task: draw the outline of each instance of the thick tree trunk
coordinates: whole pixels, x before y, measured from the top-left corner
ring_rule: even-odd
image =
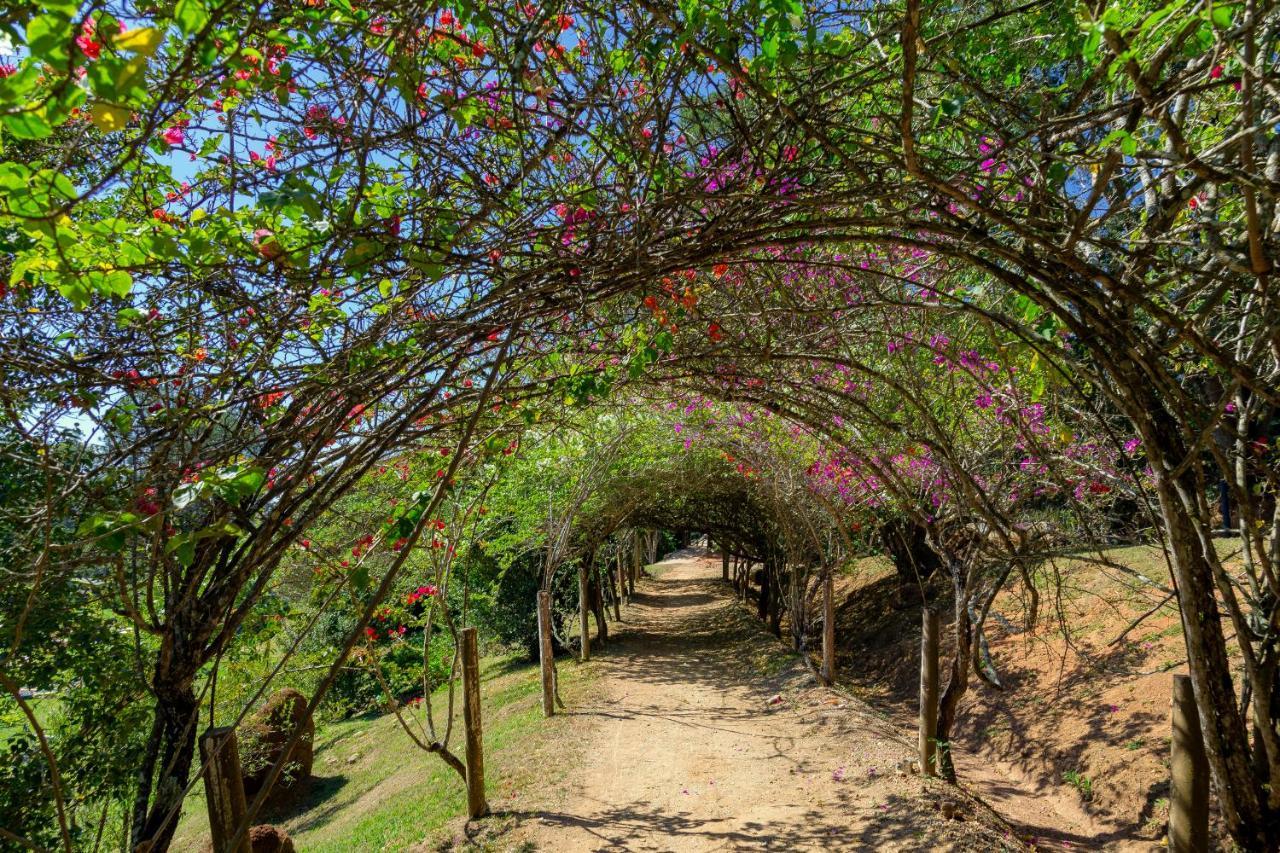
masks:
[[[1189,668],[1206,749],[1215,780],[1222,815],[1230,835],[1243,850],[1275,850],[1280,848],[1280,835],[1270,826],[1262,786],[1271,779],[1255,777],[1245,721],[1239,711],[1231,678],[1230,658],[1222,628],[1214,578],[1214,568],[1202,550],[1212,544],[1184,508],[1195,503],[1196,483],[1189,473],[1178,481],[1171,481],[1157,468],[1156,483],[1179,601]]]
[[[144,765],[134,805],[134,820],[131,845],[135,850],[141,844],[148,853],[162,853],[168,849],[176,830],[178,817],[193,761],[199,717],[199,705],[191,686],[157,690],[156,721],[152,732],[153,744],[148,746],[148,755],[155,758]]]

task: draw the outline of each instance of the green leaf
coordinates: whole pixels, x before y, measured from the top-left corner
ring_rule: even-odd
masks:
[[[21,111],[0,116],[0,122],[15,138],[20,139],[32,140],[45,138],[52,133],[53,128],[45,117],[43,109],[25,109]]]
[[[188,567],[194,562],[195,552],[195,540],[191,533],[180,533],[170,538],[165,544],[165,552],[173,555],[184,567]]]
[[[55,66],[65,66],[69,60],[69,47],[74,39],[73,26],[70,16],[53,13],[36,16],[28,24],[26,30],[27,47],[33,57]]]
[[[175,489],[172,496],[172,503],[175,509],[180,510],[184,509],[202,496],[205,490],[205,484],[201,482],[197,481],[182,484]]]
[[[90,303],[90,290],[77,278],[64,278],[56,283],[57,289],[62,296],[70,301],[77,310],[83,310]]]
[[[201,0],[178,0],[174,9],[174,20],[183,35],[188,36],[196,34],[206,26],[211,16]]]

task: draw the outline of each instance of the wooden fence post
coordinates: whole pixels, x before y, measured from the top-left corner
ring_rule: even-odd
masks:
[[[239,843],[233,850],[228,843],[236,837],[247,811],[237,739],[233,727],[209,728],[200,738],[200,748],[213,847],[214,853],[250,853],[247,831],[241,834]]]
[[[939,651],[940,615],[926,606],[923,610],[923,623],[921,653],[919,729],[919,752],[921,775],[926,776],[935,776],[937,772],[937,727],[939,687]]]
[[[835,682],[835,636],[834,579],[833,572],[828,570],[823,581],[823,617],[822,664],[823,679],[829,685]]]
[[[1209,770],[1191,679],[1186,675],[1175,675],[1173,679],[1172,702],[1171,788],[1168,827],[1168,847],[1171,853],[1204,853],[1208,850]]]
[[[610,572],[610,585],[613,601],[614,617],[616,621],[621,621],[621,597],[626,593],[625,582],[622,577],[622,566],[623,562],[621,550],[615,555],[614,565]]]
[[[590,606],[588,584],[588,570],[585,562],[580,564],[579,569],[580,624],[581,639],[580,650],[580,660],[585,661],[589,660],[590,654],[589,619]]]
[[[540,590],[537,595],[538,630],[539,636],[539,654],[541,670],[542,694],[542,704],[544,717],[554,716],[554,666],[551,630],[551,617],[550,594],[547,590]]]
[[[475,819],[488,814],[489,810],[485,795],[481,707],[477,631],[473,626],[461,631],[463,679],[463,710],[466,744],[466,780],[469,818]]]

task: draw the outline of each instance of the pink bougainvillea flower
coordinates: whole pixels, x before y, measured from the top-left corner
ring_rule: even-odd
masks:
[[[88,60],[95,60],[99,58],[101,50],[101,43],[94,38],[94,25],[92,21],[86,20],[83,25],[82,30],[82,34],[75,39],[75,44]]]

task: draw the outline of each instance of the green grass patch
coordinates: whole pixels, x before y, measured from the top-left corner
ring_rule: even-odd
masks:
[[[427,753],[413,743],[392,714],[364,716],[318,726],[313,777],[291,804],[260,819],[285,827],[299,849],[312,853],[400,850],[425,842],[435,844],[451,835],[458,818],[465,814],[465,789],[462,778],[436,755]],[[521,789],[553,780],[560,771],[555,763],[556,746],[570,720],[560,716],[547,720],[542,717],[538,667],[508,656],[484,659],[482,673],[486,786],[491,808],[500,809],[511,804]],[[208,830],[203,791],[198,788],[186,801],[174,849],[196,850],[207,840]],[[569,660],[559,660],[560,692],[567,702],[583,691],[590,679],[590,665],[583,667]],[[461,757],[464,746],[460,689],[456,697],[450,748]],[[432,696],[438,732],[442,732],[448,708],[443,688]]]

